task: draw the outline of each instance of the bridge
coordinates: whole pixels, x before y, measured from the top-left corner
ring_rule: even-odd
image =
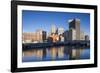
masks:
[[[90,41],[86,41],[78,40],[79,41],[73,40],[75,41],[71,41],[61,42],[54,42],[56,43],[51,42],[37,43],[23,43],[22,46],[23,50],[27,50],[31,49],[35,48],[33,49],[38,48],[44,48],[51,47],[64,46],[73,47],[80,48],[78,47],[89,48],[90,46]]]

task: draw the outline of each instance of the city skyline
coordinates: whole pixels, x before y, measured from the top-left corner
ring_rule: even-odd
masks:
[[[57,29],[58,28],[61,28],[59,27],[64,28],[64,31],[68,30],[69,28],[68,20],[70,19],[74,19],[77,18],[81,20],[80,25],[81,30],[84,31],[85,34],[90,35],[90,15],[87,13],[73,13],[69,12],[71,13],[67,12],[52,12],[48,11],[50,12],[46,11],[35,11],[23,10],[22,13],[22,20],[23,28],[23,32],[34,32],[38,29],[41,29],[47,32],[48,34],[51,30],[51,25],[55,25]],[[87,28],[89,29],[86,29]]]

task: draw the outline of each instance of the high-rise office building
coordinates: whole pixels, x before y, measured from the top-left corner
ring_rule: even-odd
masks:
[[[69,34],[68,39],[71,40],[76,40],[76,30],[74,29],[69,29]]]
[[[69,25],[69,31],[71,29],[75,29],[76,31],[76,40],[80,40],[80,19],[71,19],[68,21]]]
[[[55,25],[51,25],[51,34],[55,34],[57,29],[56,30],[56,26]]]

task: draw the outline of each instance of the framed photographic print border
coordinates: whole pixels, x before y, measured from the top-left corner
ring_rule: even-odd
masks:
[[[65,69],[81,68],[96,67],[97,67],[97,6],[93,5],[84,5],[72,4],[68,4],[54,3],[39,2],[33,2],[29,1],[31,2],[25,1],[11,1],[11,72],[18,72],[31,71],[35,71],[50,70]],[[95,40],[94,45],[94,49],[95,47],[94,52],[94,63],[92,64],[87,64],[73,65],[67,65],[53,66],[36,67],[19,68],[18,67],[18,62],[17,55],[18,57],[17,53],[18,55],[18,49],[17,51],[18,45],[17,47],[18,41],[17,42],[18,36],[18,31],[17,33],[18,29],[17,30],[18,26],[17,24],[19,23],[17,21],[18,17],[17,15],[18,5],[33,6],[37,6],[52,7],[66,8],[70,8],[85,9],[90,9],[94,10],[94,36],[95,34],[94,38],[94,42]]]

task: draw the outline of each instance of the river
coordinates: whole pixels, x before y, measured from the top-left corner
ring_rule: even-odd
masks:
[[[22,62],[32,62],[47,61],[53,61],[68,60],[75,60],[86,59],[90,59],[90,48],[77,48],[65,46],[60,46],[58,47],[43,48],[39,48],[27,50],[23,51],[22,56]]]

